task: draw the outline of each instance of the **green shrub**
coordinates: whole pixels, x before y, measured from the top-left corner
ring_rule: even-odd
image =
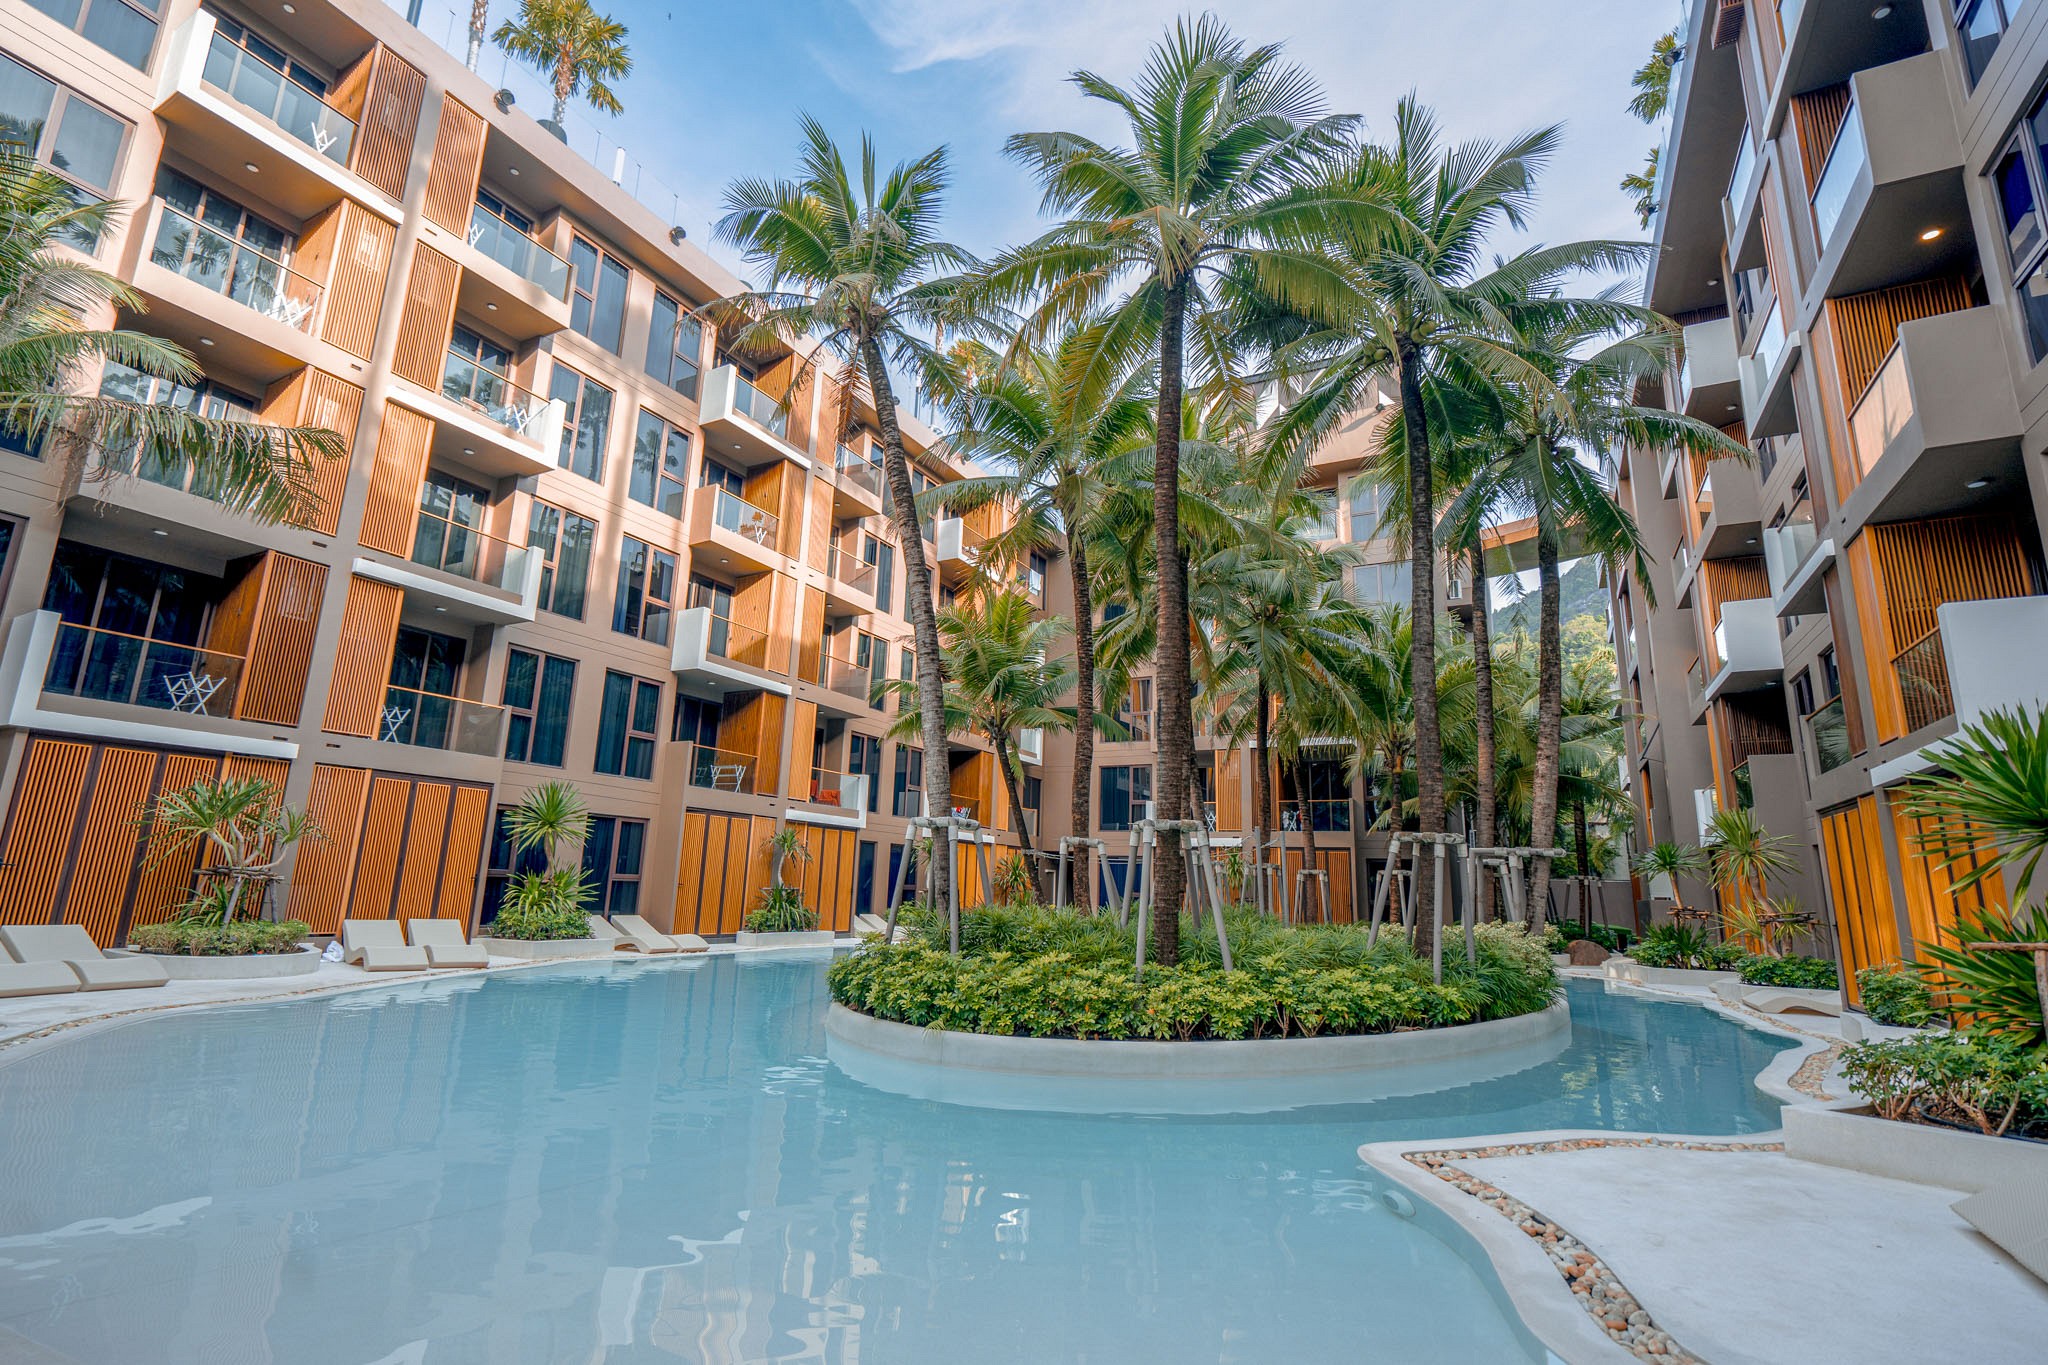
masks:
[[[1651,927],[1630,950],[1629,956],[1644,966],[1688,970],[1728,970],[1734,968],[1745,955],[1737,945],[1713,943],[1704,931],[1688,925],[1671,924]]]
[[[201,956],[271,955],[297,951],[309,932],[307,924],[296,920],[274,921],[240,920],[224,925],[216,921],[182,920],[133,927],[129,936],[129,946],[137,951],[155,954]]]
[[[746,917],[743,928],[755,933],[800,932],[816,930],[818,914],[805,905],[799,888],[787,885],[764,887],[758,905]]]
[[[1746,984],[1802,989],[1828,990],[1839,988],[1839,975],[1835,964],[1825,959],[1793,955],[1778,957],[1752,955],[1743,958],[1740,964],[1741,980]]]
[[[1991,1135],[2048,1128],[2048,1051],[2028,1047],[2012,1033],[1975,1030],[1929,1032],[1906,1039],[1872,1040],[1857,1044],[1843,1054],[1840,1066],[1853,1091],[1867,1100],[1882,1118],[1913,1121],[1923,1118],[1972,1127]]]
[[[1880,1024],[1917,1028],[1933,1017],[1934,1012],[1930,990],[1917,973],[1898,965],[1865,967],[1856,974],[1861,1004],[1869,1018]]]
[[[2013,914],[2001,909],[1959,913],[1957,923],[1943,934],[1944,941],[1926,946],[1930,962],[1922,974],[1945,998],[1946,1008],[1956,1016],[2013,1036],[2024,1046],[2040,1046],[2048,1042],[2048,1033],[2044,1033],[2043,1004],[2031,952],[1974,950],[1967,945],[1978,942],[2020,944],[2048,941],[2048,908],[2038,908]]]
[[[538,897],[531,903],[505,903],[487,928],[488,935],[497,938],[531,941],[547,941],[586,938],[591,936],[588,913],[581,904],[566,904]]]

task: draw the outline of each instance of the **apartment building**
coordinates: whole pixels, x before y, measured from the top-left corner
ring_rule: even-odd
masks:
[[[1657,561],[1647,579],[1618,573],[1611,584],[1617,654],[1632,714],[1628,761],[1645,832],[1695,843],[1715,808],[1749,806],[1772,831],[1798,840],[1802,867],[1782,885],[1819,914],[1846,970],[1909,957],[1953,920],[1958,898],[1899,805],[1899,783],[1930,767],[1929,748],[1987,709],[2040,704],[2048,609],[2043,573],[2044,445],[2048,445],[2048,241],[2040,215],[2048,190],[2039,131],[2048,127],[2048,7],[2016,0],[1696,0],[1685,6],[1668,139],[1660,155],[1648,303],[1685,324],[1685,357],[1655,399],[1718,426],[1754,451],[1754,463],[1697,462],[1674,450],[1629,450],[1618,483],[1649,538]],[[1677,888],[1690,904],[1711,904],[1709,887]]]
[[[878,684],[911,671],[902,552],[884,509],[873,412],[845,402],[833,368],[801,354],[733,354],[693,310],[743,287],[675,229],[378,0],[6,2],[0,5],[0,118],[81,193],[130,206],[123,224],[77,249],[133,285],[144,305],[113,320],[186,346],[206,374],[178,387],[112,365],[81,385],[201,411],[334,428],[350,454],[322,468],[322,510],[304,524],[268,526],[224,514],[192,477],[79,471],[59,449],[0,452],[0,922],[77,921],[107,944],[184,898],[194,863],[149,860],[137,813],[154,796],[218,774],[267,777],[326,831],[284,866],[275,902],[323,934],[348,915],[490,919],[514,864],[499,813],[537,782],[572,781],[596,817],[583,856],[604,908],[707,934],[732,933],[768,876],[762,840],[783,825],[802,830],[813,857],[794,868],[829,928],[882,899],[922,800],[922,754],[886,736],[898,704]],[[953,799],[1007,844],[1018,826],[985,744],[957,737]],[[965,579],[987,522],[942,520],[923,549],[945,593]],[[921,483],[969,472],[905,414]]]

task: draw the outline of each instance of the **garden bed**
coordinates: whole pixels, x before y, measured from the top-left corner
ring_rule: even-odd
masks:
[[[266,979],[308,975],[318,970],[322,954],[314,947],[303,945],[291,951],[256,954],[206,955],[150,953],[131,949],[108,949],[106,955],[139,958],[157,963],[170,980],[209,980]]]
[[[1866,1109],[1850,1110],[1793,1106],[1783,1112],[1787,1156],[1916,1183],[1974,1193],[1989,1188],[2048,1186],[2048,1145],[2018,1138],[1993,1136],[1942,1125],[1884,1119]]]

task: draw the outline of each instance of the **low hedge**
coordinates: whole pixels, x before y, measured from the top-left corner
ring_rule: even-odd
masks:
[[[1879,1117],[1907,1121],[1926,1121],[1970,1128],[1986,1134],[2048,1137],[2048,1050],[2026,1047],[2011,1036],[1980,1030],[1930,1032],[1908,1038],[1864,1041],[1845,1051],[1840,1064],[1852,1091],[1869,1101]]]
[[[1160,1040],[1247,1039],[1371,1033],[1460,1024],[1539,1011],[1555,1000],[1559,986],[1546,949],[1514,925],[1481,926],[1476,963],[1466,963],[1460,946],[1447,940],[1444,983],[1437,985],[1400,931],[1384,931],[1370,949],[1363,929],[1340,926],[1286,927],[1252,913],[1233,914],[1228,925],[1236,970],[1225,974],[1214,935],[1183,929],[1181,963],[1172,967],[1148,965],[1142,984],[1133,980],[1134,940],[1105,916],[1086,918],[1028,906],[963,915],[961,957],[948,955],[944,923],[916,923],[911,941],[892,945],[873,939],[833,964],[828,979],[835,1002],[875,1017],[923,1027],[1011,1036]]]
[[[526,941],[558,941],[592,937],[588,912],[580,905],[562,905],[546,904],[529,907],[508,903],[501,907],[493,920],[480,932],[495,938]]]
[[[1858,971],[1857,980],[1860,1002],[1869,1018],[1880,1024],[1916,1028],[1928,1022],[1935,1014],[1931,991],[1919,974],[1902,966],[1869,966]]]
[[[153,954],[211,957],[218,956],[273,955],[298,951],[310,928],[298,920],[270,921],[237,921],[224,925],[211,921],[185,920],[132,927],[128,938],[131,950]]]
[[[1839,975],[1834,962],[1814,957],[1791,955],[1780,957],[1753,955],[1743,959],[1739,967],[1743,984],[1802,989],[1827,990],[1839,988]]]

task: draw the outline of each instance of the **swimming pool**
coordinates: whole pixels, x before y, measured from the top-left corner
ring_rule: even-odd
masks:
[[[825,953],[720,956],[688,963],[581,964],[147,1018],[0,1062],[0,1362],[29,1341],[87,1365],[454,1365],[534,1361],[1128,1362],[1542,1359],[1484,1268],[1371,1198],[1355,1149],[1366,1141],[1569,1126],[1738,1134],[1776,1127],[1778,1105],[1751,1082],[1785,1042],[1702,1009],[1573,984],[1573,1044],[1554,1060],[1504,1079],[1369,1104],[1197,1119],[990,1111],[913,1100],[858,1086],[824,1062]]]

